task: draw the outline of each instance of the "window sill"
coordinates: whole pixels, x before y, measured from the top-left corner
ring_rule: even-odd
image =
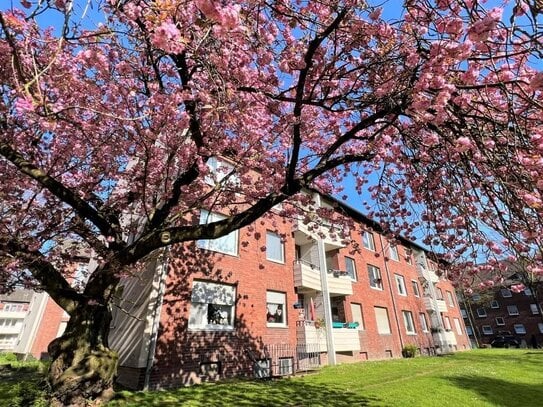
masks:
[[[227,326],[223,327],[189,327],[188,330],[190,332],[231,332],[235,330],[236,329],[232,326]]]
[[[284,324],[267,323],[267,327],[270,328],[275,328],[288,329],[288,325]]]
[[[283,265],[285,264],[285,262],[283,259],[282,261],[268,258],[266,256],[266,260],[273,263]]]

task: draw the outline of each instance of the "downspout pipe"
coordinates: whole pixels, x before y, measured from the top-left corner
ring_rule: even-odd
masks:
[[[159,324],[160,322],[160,312],[162,307],[166,280],[169,260],[169,248],[165,248],[162,252],[159,259],[159,276],[158,274],[159,282],[155,303],[153,307],[150,339],[145,371],[143,390],[149,390],[150,377],[154,359],[154,355],[156,350]]]

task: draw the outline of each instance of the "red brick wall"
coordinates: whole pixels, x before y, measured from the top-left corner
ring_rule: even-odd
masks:
[[[61,321],[68,319],[63,317],[63,309],[55,303],[52,299],[48,297],[46,306],[39,326],[36,332],[37,332],[31,351],[31,353],[36,359],[47,358],[47,348],[50,342],[57,337],[57,335]]]

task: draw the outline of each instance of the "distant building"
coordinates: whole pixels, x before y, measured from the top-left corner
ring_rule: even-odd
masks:
[[[543,323],[542,308],[543,284],[539,281],[530,284],[530,287],[519,293],[513,292],[509,287],[524,282],[516,272],[512,272],[504,285],[478,293],[460,296],[462,307],[461,311],[463,316],[468,334],[474,345],[483,346],[490,345],[494,337],[506,334],[515,336],[522,347],[531,347],[543,345]]]
[[[70,316],[59,306],[55,303],[46,292],[36,292],[32,290],[18,288],[10,294],[0,295],[0,352],[14,352],[22,358],[32,357],[38,359],[48,359],[47,348],[50,342],[63,333]],[[74,261],[67,271],[69,280],[75,285],[80,284],[85,278],[90,256],[88,251],[74,250]]]

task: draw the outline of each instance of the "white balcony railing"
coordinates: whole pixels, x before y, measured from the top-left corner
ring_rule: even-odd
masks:
[[[318,291],[322,291],[321,278],[319,267],[303,260],[298,260],[294,262],[294,283],[295,287],[309,289]],[[353,295],[352,280],[347,276],[337,276],[333,273],[327,273],[328,288],[330,295]]]
[[[312,347],[316,347],[317,351],[322,352],[327,352],[326,331],[324,327],[316,328],[313,321],[298,321],[297,326],[297,343],[307,345]],[[358,329],[344,328],[334,328],[332,331],[334,340],[335,352],[358,351],[361,349]]]
[[[323,239],[324,242],[328,249],[339,248],[345,247],[345,243],[341,237],[336,233],[330,230],[332,226],[326,225],[321,225],[314,227],[315,225],[311,223],[305,224],[300,220],[295,220],[293,226],[293,232],[298,232],[310,237],[314,239]]]
[[[27,313],[26,311],[19,311],[15,312],[11,311],[0,311],[0,318],[4,319],[18,319],[22,320],[26,317]]]
[[[319,268],[316,266],[304,261],[299,260],[294,262],[294,283],[295,287],[304,288],[310,289],[318,291],[322,291],[322,288]]]

